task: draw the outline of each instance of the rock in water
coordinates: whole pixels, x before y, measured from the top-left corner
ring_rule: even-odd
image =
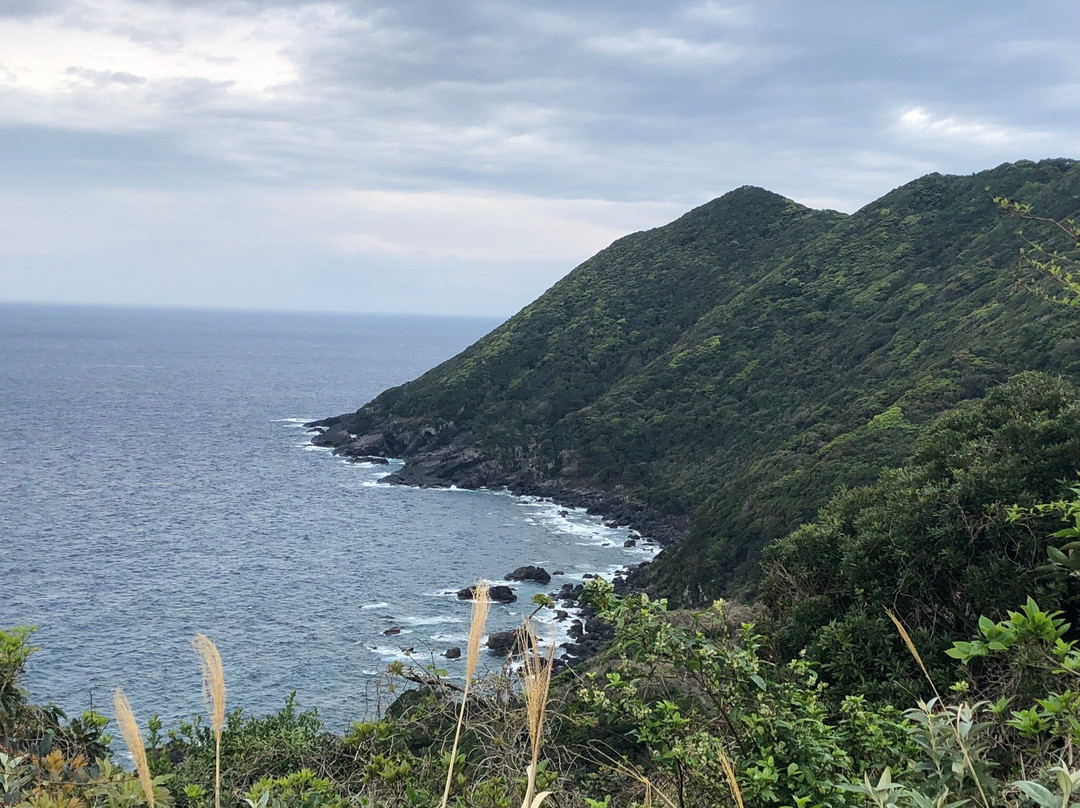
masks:
[[[499,603],[512,603],[516,601],[517,597],[511,587],[504,585],[496,585],[490,587],[488,593],[490,600]],[[474,587],[470,586],[463,589],[457,592],[458,599],[465,600],[471,600],[474,596]]]
[[[444,654],[445,658],[452,660],[460,658],[462,654],[461,647],[452,647],[448,648]]]
[[[485,645],[492,651],[497,654],[505,655],[511,653],[516,653],[520,651],[520,632],[516,630],[505,631],[492,633],[488,638]]]
[[[549,583],[551,579],[551,575],[542,567],[531,565],[527,565],[518,568],[505,576],[505,580],[518,581],[534,581],[541,584],[545,584]]]

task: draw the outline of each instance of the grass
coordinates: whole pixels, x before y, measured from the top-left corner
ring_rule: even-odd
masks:
[[[226,694],[222,660],[219,652],[214,643],[204,635],[198,633],[191,641],[200,657],[203,679],[203,695],[215,740],[215,808],[220,808],[221,775],[220,768],[221,736],[225,719]]]
[[[441,805],[446,808],[449,799],[456,759],[471,684],[479,659],[480,645],[485,629],[490,603],[488,594],[489,586],[486,582],[480,581],[472,588],[473,604],[467,647],[466,666],[466,679],[452,746],[449,765]]]
[[[122,690],[118,688],[114,695],[114,703],[116,718],[122,736],[132,755],[141,787],[147,803],[150,808],[154,808],[155,802],[152,779],[150,773],[146,752],[137,723],[129,702]]]

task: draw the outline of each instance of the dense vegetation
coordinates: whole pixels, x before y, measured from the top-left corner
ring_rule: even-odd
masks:
[[[761,549],[806,521],[841,487],[869,484],[882,470],[909,460],[917,434],[934,416],[1026,369],[1076,376],[1080,369],[1080,330],[1071,312],[1017,288],[1017,222],[1002,215],[986,191],[1023,199],[1047,217],[1069,216],[1080,198],[1080,164],[1066,160],[1016,163],[968,177],[929,175],[896,190],[852,215],[811,210],[756,187],[736,190],[661,228],[625,237],[580,266],[532,304],[464,352],[409,384],[387,391],[353,415],[332,420],[359,437],[359,447],[419,459],[443,452],[446,481],[461,485],[508,484],[527,491],[549,483],[602,492],[647,513],[690,520],[685,540],[650,567],[653,590],[683,604],[708,603],[713,597],[757,591]],[[1052,246],[1058,233],[1041,233]]]

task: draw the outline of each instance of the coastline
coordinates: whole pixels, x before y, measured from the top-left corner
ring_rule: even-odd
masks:
[[[621,564],[605,570],[598,569],[584,575],[609,580],[619,594],[646,589],[640,583],[643,570],[663,551],[675,545],[685,533],[687,519],[660,515],[637,503],[633,503],[610,493],[560,480],[541,479],[529,474],[509,474],[474,449],[451,446],[429,451],[390,453],[387,448],[402,444],[385,434],[357,437],[339,426],[344,416],[304,423],[312,446],[331,450],[334,455],[348,462],[389,466],[401,462],[401,466],[378,479],[377,484],[429,489],[505,492],[524,501],[547,502],[564,511],[576,510],[601,519],[605,528],[626,528],[634,545],[656,548],[656,552],[641,561]],[[556,603],[552,613],[564,615],[546,620],[557,628],[559,648],[563,651],[556,659],[562,667],[571,667],[596,655],[608,637],[609,631],[588,608],[577,602],[582,584],[566,584],[549,594]]]

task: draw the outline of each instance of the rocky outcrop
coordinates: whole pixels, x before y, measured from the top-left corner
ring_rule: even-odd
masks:
[[[417,427],[407,424],[399,418],[381,415],[366,408],[357,412],[308,423],[306,427],[317,432],[311,439],[314,445],[333,448],[335,454],[362,462],[376,462],[388,458],[404,458],[403,468],[382,478],[382,482],[428,488],[455,487],[469,489],[507,487],[513,494],[544,498],[568,507],[584,508],[590,514],[603,516],[609,523],[629,526],[665,547],[675,545],[685,534],[690,519],[686,516],[663,515],[638,502],[565,479],[549,479],[519,460],[499,462],[487,456],[478,448],[457,442],[458,430],[452,422]],[[569,516],[569,510],[559,514]]]
[[[486,647],[493,652],[500,655],[506,655],[512,653],[519,653],[521,649],[521,636],[519,630],[507,630],[509,631],[495,632],[487,637]]]
[[[540,584],[545,585],[551,581],[551,575],[542,567],[531,565],[526,565],[518,568],[505,576],[505,580],[516,581],[532,581]]]
[[[505,585],[496,585],[490,587],[488,591],[488,596],[491,601],[498,603],[512,603],[518,600],[513,588]],[[456,593],[459,600],[472,600],[475,596],[475,586],[471,586],[460,590]]]

